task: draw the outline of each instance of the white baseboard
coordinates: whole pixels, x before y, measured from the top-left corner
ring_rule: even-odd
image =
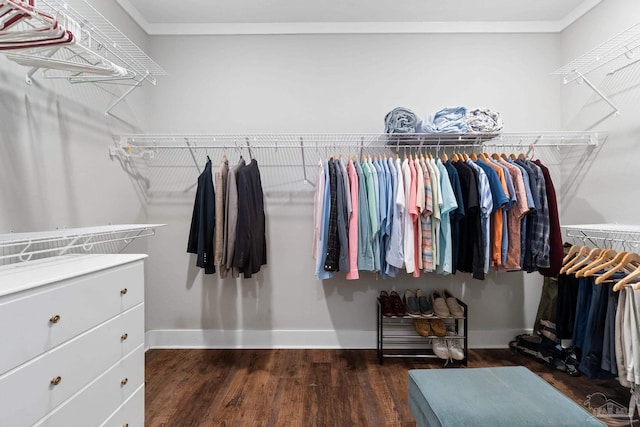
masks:
[[[146,332],[145,337],[146,349],[176,349],[181,348],[204,349],[272,349],[279,348],[302,349],[376,349],[376,331],[347,330],[341,331],[327,330],[189,330],[151,330]],[[530,330],[503,329],[505,330],[471,330],[469,334],[469,348],[507,348],[509,341],[513,340],[516,335],[531,332]]]

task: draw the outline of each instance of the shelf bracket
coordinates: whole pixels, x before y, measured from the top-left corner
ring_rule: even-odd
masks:
[[[614,110],[614,115],[619,115],[620,111],[618,107],[603,93],[594,85],[582,74],[580,72],[576,72],[577,78],[578,83],[583,82],[588,86],[599,96]]]
[[[121,102],[137,88],[141,86],[143,82],[149,75],[149,71],[148,70],[144,76],[143,76],[132,86],[115,101],[109,106],[105,112],[105,116],[111,115],[110,111]]]

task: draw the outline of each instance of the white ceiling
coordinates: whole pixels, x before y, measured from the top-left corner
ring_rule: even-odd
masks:
[[[148,34],[270,34],[313,33],[375,33],[468,32],[550,32],[561,31],[603,0],[331,0],[182,0],[175,2],[152,0],[116,0],[139,24]]]

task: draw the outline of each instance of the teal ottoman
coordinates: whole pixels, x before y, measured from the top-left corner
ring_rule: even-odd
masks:
[[[525,367],[511,367],[460,369],[430,369],[409,371],[409,407],[419,427],[482,426],[506,427],[527,426],[553,427],[568,426],[607,426]]]

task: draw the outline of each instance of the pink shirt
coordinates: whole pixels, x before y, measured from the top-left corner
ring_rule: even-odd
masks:
[[[417,223],[419,215],[417,204],[417,173],[414,162],[411,160],[409,164],[411,179],[409,199],[409,212],[411,220],[413,233],[412,237],[414,258],[414,264],[413,277],[420,277],[420,272],[418,258],[420,255],[419,243],[418,242]]]
[[[349,250],[348,258],[349,264],[349,271],[346,275],[347,280],[359,279],[359,275],[357,263],[358,245],[358,211],[359,195],[358,191],[359,187],[358,178],[356,170],[352,160],[350,160],[346,168],[350,185],[350,197],[352,208],[349,219],[349,234],[348,232]]]

